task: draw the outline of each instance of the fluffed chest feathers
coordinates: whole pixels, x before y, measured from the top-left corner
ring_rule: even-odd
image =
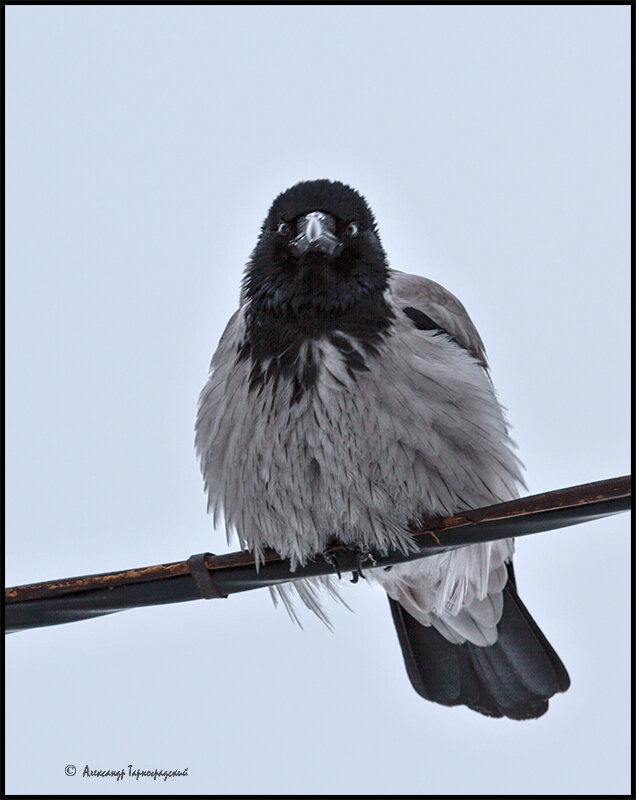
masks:
[[[224,423],[219,426],[218,449],[213,442],[211,449],[224,462],[216,472],[223,490],[218,498],[230,523],[250,548],[259,542],[300,560],[317,551],[332,537],[380,548],[405,542],[407,523],[422,514],[447,514],[493,497],[493,486],[475,480],[475,474],[492,473],[505,436],[500,410],[486,382],[480,380],[482,371],[454,345],[420,336],[411,347],[395,346],[393,329],[367,347],[341,330],[258,360],[239,343],[228,381],[238,387]],[[452,482],[462,490],[450,493],[447,487]],[[467,419],[478,423],[473,434]]]

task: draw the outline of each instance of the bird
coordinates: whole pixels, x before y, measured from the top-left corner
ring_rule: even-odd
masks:
[[[288,559],[292,570],[329,550],[334,541],[359,553],[412,552],[411,524],[424,518],[449,515],[518,497],[523,485],[522,464],[493,385],[483,343],[463,304],[438,282],[390,268],[372,209],[359,191],[337,180],[301,180],[274,199],[244,271],[238,307],[222,334],[198,403],[194,437],[210,511],[260,564],[267,547]],[[550,697],[570,687],[566,668],[518,596],[513,566],[514,538],[472,545],[364,573],[386,591],[408,677],[417,694],[445,707],[462,705],[490,717],[533,719],[547,712]],[[324,605],[325,592],[338,596],[335,577],[294,580],[271,591],[295,617],[294,596],[328,623]]]

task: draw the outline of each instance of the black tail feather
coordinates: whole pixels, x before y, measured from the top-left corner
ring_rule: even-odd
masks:
[[[389,599],[409,678],[416,691],[426,699],[446,705],[465,705],[487,716],[523,719],[539,717],[547,711],[549,698],[556,693],[565,691],[570,685],[569,677],[563,664],[517,595],[511,564],[508,581],[504,589],[504,608],[498,627],[498,640],[493,646],[481,647],[467,642],[460,645],[450,643],[434,628],[421,625],[394,600]]]

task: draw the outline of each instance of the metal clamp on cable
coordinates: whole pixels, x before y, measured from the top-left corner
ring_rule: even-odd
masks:
[[[201,597],[205,599],[214,599],[225,598],[228,597],[219,590],[213,575],[208,569],[205,562],[206,556],[214,554],[206,553],[192,555],[187,562],[189,572],[195,583]]]

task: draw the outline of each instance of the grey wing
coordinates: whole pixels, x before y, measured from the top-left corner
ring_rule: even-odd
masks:
[[[226,472],[224,468],[225,459],[231,456],[230,445],[234,426],[231,421],[240,418],[245,409],[242,392],[245,375],[235,367],[238,349],[244,336],[245,326],[244,308],[240,307],[231,317],[222,335],[211,362],[209,377],[199,397],[195,430],[195,445],[208,495],[208,510],[214,510],[215,522],[225,489]]]
[[[391,275],[391,288],[395,303],[402,309],[413,309],[423,315],[435,324],[435,326],[447,333],[461,346],[468,350],[484,368],[488,369],[484,345],[474,325],[462,303],[454,295],[439,284],[429,279],[392,270]]]
[[[381,574],[377,578],[393,599],[424,626],[432,625],[449,641],[455,643],[469,641],[482,646],[493,644],[497,636],[497,625],[503,609],[502,591],[507,579],[506,565],[513,553],[512,539],[498,542],[474,545],[445,554],[394,566],[391,572]],[[390,286],[394,304],[421,330],[441,330],[465,350],[487,371],[488,367],[483,342],[463,305],[454,295],[432,280],[392,270]],[[500,463],[508,465],[504,470],[521,482],[516,459],[511,454],[507,430],[488,375],[491,391],[484,394],[494,418],[501,418],[502,423],[492,435],[502,437],[499,446]],[[507,498],[494,496],[492,502]]]

